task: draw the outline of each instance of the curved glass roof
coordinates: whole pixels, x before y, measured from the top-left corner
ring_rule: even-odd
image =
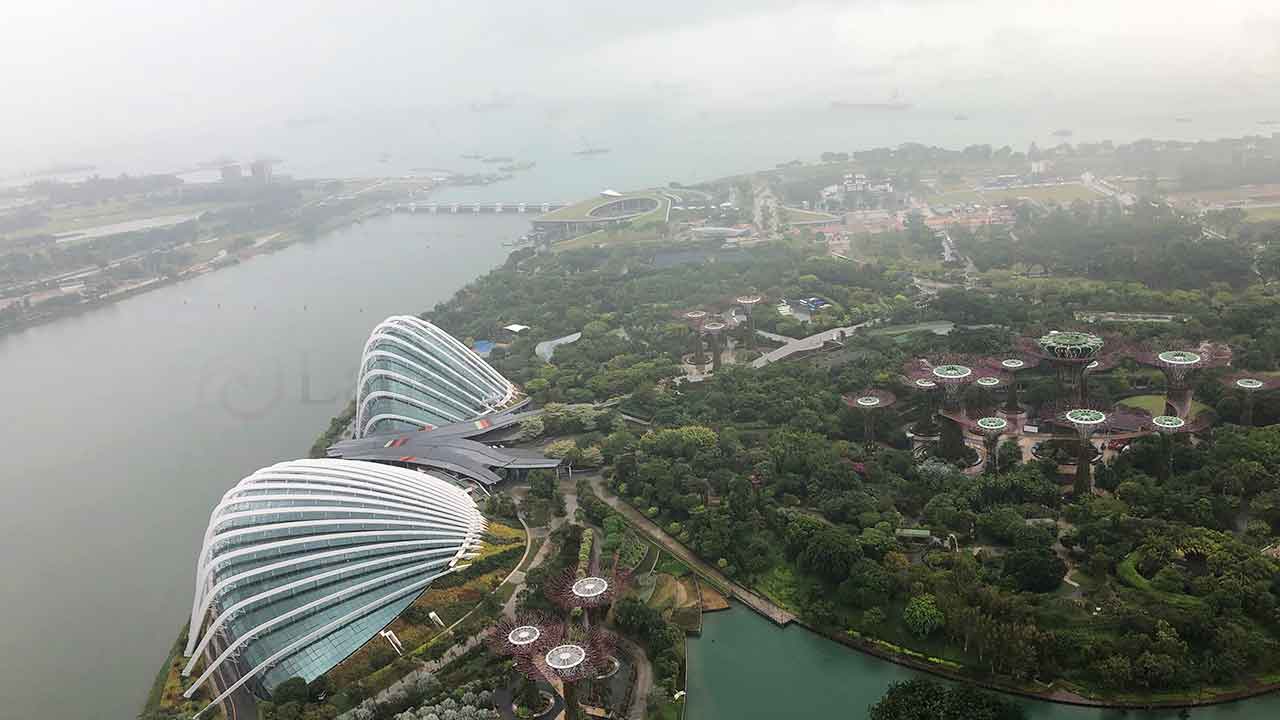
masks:
[[[516,396],[516,388],[481,358],[443,330],[414,316],[391,316],[373,330],[364,348],[357,381],[355,437],[424,429],[471,420],[509,406]]]
[[[289,461],[264,468],[245,478],[225,494],[211,514],[197,565],[185,674],[193,674],[200,659],[206,660],[185,695],[189,698],[220,669],[239,679],[223,695],[251,681],[269,691],[294,675],[311,681],[351,654],[398,615],[435,579],[454,570],[478,547],[486,523],[467,491],[429,474],[369,462],[323,459]]]

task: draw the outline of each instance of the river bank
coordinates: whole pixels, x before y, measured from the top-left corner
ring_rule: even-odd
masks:
[[[0,338],[0,374],[11,379],[1,417],[14,470],[5,477],[11,501],[0,506],[0,572],[22,581],[0,584],[0,601],[9,621],[0,658],[0,696],[6,700],[2,716],[104,720],[135,717],[177,627],[189,614],[193,563],[210,509],[236,481],[264,465],[306,456],[320,431],[349,404],[360,351],[371,329],[388,315],[427,309],[507,259],[503,242],[523,231],[527,217],[379,216],[243,263]],[[16,378],[50,378],[43,382],[20,382]]]
[[[797,625],[781,628],[737,603],[730,611],[706,614],[702,635],[688,640],[687,720],[719,720],[788,717],[863,717],[866,708],[877,701],[890,684],[920,677],[922,670],[869,653],[849,652],[849,647]],[[1161,706],[1120,708],[1045,702],[1047,698],[1018,695],[1031,720],[1111,720],[1120,716],[1148,720],[1179,717],[1181,709]],[[1280,715],[1280,695],[1253,698],[1248,702],[1196,707],[1191,716],[1205,720],[1264,720]]]
[[[25,330],[62,319],[90,312],[142,294],[187,281],[241,264],[259,256],[273,254],[300,242],[343,229],[387,213],[376,208],[362,208],[342,216],[330,219],[308,236],[297,226],[273,230],[265,237],[270,239],[242,249],[222,260],[199,262],[185,268],[174,275],[153,277],[99,297],[89,298],[74,304],[65,304],[0,326],[0,336]]]

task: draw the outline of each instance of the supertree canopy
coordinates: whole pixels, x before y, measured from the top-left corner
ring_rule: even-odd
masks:
[[[1280,387],[1280,379],[1249,373],[1233,373],[1224,377],[1223,382],[1229,390],[1243,393],[1243,400],[1240,418],[1240,424],[1246,426],[1253,426],[1253,412],[1255,395]]]
[[[609,606],[625,586],[627,578],[623,573],[615,573],[608,577],[596,576],[578,577],[575,570],[571,568],[560,575],[553,578],[547,582],[546,589],[547,596],[555,603],[566,610],[578,608],[588,609]]]
[[[1023,350],[1036,355],[1053,366],[1062,397],[1081,402],[1086,399],[1085,387],[1083,378],[1086,366],[1101,355],[1105,343],[1102,337],[1092,333],[1071,331],[1052,331],[1035,339],[1024,338],[1019,342]]]
[[[1230,349],[1225,346],[1206,344],[1196,346],[1192,349],[1145,349],[1135,354],[1135,359],[1143,364],[1158,368],[1164,373],[1167,382],[1166,399],[1168,414],[1186,418],[1191,408],[1191,389],[1187,381],[1190,374],[1197,370],[1228,365],[1231,358]]]
[[[893,393],[883,390],[873,388],[842,396],[843,402],[849,407],[861,412],[864,421],[863,438],[868,445],[874,444],[874,422],[876,413],[893,405],[896,401],[896,397]]]
[[[516,618],[503,617],[487,635],[486,642],[495,654],[518,657],[529,656],[542,652],[559,643],[563,637],[565,629],[560,623],[538,613],[519,614]]]
[[[517,668],[533,679],[540,677],[556,678],[567,684],[598,678],[608,673],[612,666],[617,640],[610,632],[597,628],[589,630],[572,630],[559,643],[517,661]],[[570,699],[566,696],[566,705]]]

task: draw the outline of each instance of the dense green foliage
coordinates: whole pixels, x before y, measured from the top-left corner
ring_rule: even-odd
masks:
[[[913,680],[893,684],[882,698],[869,709],[869,720],[1021,720],[1026,716],[1024,712],[1013,700],[966,685],[950,686],[926,680]]]

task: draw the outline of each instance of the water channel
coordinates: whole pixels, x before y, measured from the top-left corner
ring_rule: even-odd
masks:
[[[0,514],[0,719],[125,720],[136,716],[154,675],[190,609],[194,559],[210,511],[224,490],[262,465],[306,455],[313,441],[350,397],[362,345],[372,327],[387,315],[425,310],[506,259],[509,240],[527,230],[528,217],[393,216],[381,218],[220,271],[0,339],[0,447],[3,451]]]
[[[748,609],[737,605],[728,611],[705,614],[702,636],[689,640],[686,720],[775,720],[779,718],[836,718],[854,720],[867,717],[867,707],[877,701],[891,682],[927,676],[837,644],[797,626],[782,629]],[[1028,700],[1024,702],[1030,720],[1166,720],[1178,717],[1177,711],[1127,712],[1078,707]],[[1260,698],[1194,710],[1189,715],[1197,720],[1272,720],[1280,716],[1280,695],[1274,694]]]

